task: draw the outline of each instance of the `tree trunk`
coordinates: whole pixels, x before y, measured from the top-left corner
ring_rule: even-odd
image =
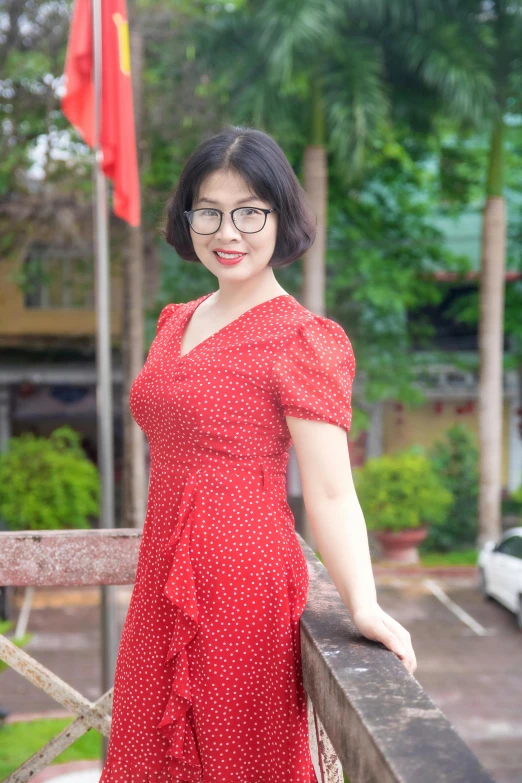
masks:
[[[324,143],[324,109],[318,81],[315,77],[312,82],[311,93],[311,144],[307,146],[304,154],[303,175],[303,184],[317,221],[317,235],[313,245],[303,258],[303,288],[302,292],[303,304],[312,311],[323,316],[325,312],[325,286],[327,201],[328,187],[327,159]]]
[[[311,122],[310,132],[311,144],[305,149],[303,169],[303,185],[317,220],[317,232],[315,242],[303,258],[303,273],[302,304],[313,312],[320,315],[325,315],[326,247],[326,234],[328,187],[327,159],[325,147],[324,109],[319,80],[315,75],[312,79],[310,96]],[[316,544],[306,512],[303,506],[301,525],[301,534],[312,549],[316,550]]]
[[[122,505],[122,524],[126,527],[141,527],[144,522],[146,506],[145,446],[143,433],[132,417],[129,407],[129,397],[131,385],[143,366],[144,356],[143,281],[143,238],[142,227],[128,227],[129,237],[128,248],[123,266],[123,308],[121,346],[122,351],[123,401],[122,409],[123,424]],[[141,33],[136,25],[130,36],[132,79],[138,153],[140,148],[141,128],[141,97],[143,42]]]
[[[479,528],[478,547],[482,546],[487,540],[496,540],[501,532],[501,480],[502,446],[503,376],[503,333],[506,237],[506,215],[505,202],[502,196],[503,162],[503,120],[501,116],[495,125],[492,136],[487,186],[487,198],[483,216],[480,297],[479,353],[480,357],[479,406],[480,472],[479,507]]]

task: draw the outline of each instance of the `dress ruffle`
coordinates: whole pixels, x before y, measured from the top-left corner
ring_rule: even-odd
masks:
[[[169,556],[173,559],[168,578],[163,592],[177,609],[174,630],[166,659],[167,663],[172,669],[172,685],[169,699],[161,720],[157,728],[169,742],[168,754],[169,770],[175,780],[199,783],[202,776],[202,767],[192,723],[188,716],[192,703],[187,647],[198,632],[198,609],[195,582],[190,556],[191,524],[195,506],[196,480],[199,471],[195,470],[189,477],[185,485],[173,534],[168,544]]]

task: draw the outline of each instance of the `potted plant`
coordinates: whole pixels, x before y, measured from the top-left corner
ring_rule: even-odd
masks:
[[[355,471],[355,479],[358,496],[364,513],[368,529],[373,530],[382,550],[382,559],[405,563],[418,562],[418,545],[428,534],[430,525],[442,524],[453,501],[453,494],[444,487],[428,458],[418,450],[408,450],[370,459],[360,468]]]

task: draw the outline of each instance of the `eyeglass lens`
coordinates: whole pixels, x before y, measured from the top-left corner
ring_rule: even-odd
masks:
[[[246,207],[234,211],[232,218],[235,225],[238,230],[246,233],[254,233],[261,230],[264,226],[266,219],[265,213],[254,208]],[[194,231],[204,234],[209,233],[213,233],[218,230],[220,223],[220,213],[213,209],[201,209],[192,211],[191,216],[191,224]]]

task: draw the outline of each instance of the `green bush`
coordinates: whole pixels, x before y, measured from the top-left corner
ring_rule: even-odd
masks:
[[[453,495],[453,501],[446,520],[443,524],[431,529],[428,536],[420,547],[422,552],[436,551],[445,552],[470,548],[476,544],[478,528],[478,503],[479,481],[478,448],[475,435],[464,424],[457,424],[447,430],[443,439],[435,442],[428,454],[436,472],[442,483]]]
[[[453,498],[451,492],[443,486],[427,457],[417,450],[409,449],[405,451],[370,459],[354,473],[357,492],[364,514],[368,529],[397,531],[407,528],[415,528],[425,525],[438,525],[444,523]]]
[[[98,516],[100,489],[98,472],[95,465],[90,461],[81,447],[79,434],[66,425],[55,430],[48,438],[38,437],[30,433],[11,438],[6,451],[0,454],[0,514],[10,530],[33,530],[89,527],[89,516]]]
[[[515,513],[522,513],[522,484],[515,492],[511,494],[510,499],[513,503]]]

